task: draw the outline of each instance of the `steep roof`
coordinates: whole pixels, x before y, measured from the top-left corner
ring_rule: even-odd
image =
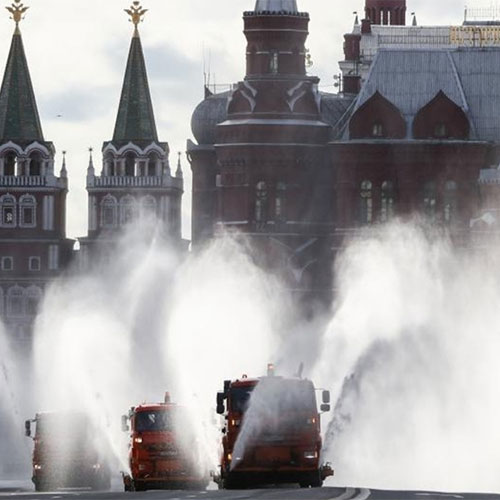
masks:
[[[298,12],[297,1],[295,0],[257,0],[256,5],[254,11],[257,12],[280,12],[280,11],[296,13]]]
[[[38,111],[20,31],[16,29],[14,33],[0,92],[0,142],[14,141],[20,143],[26,143],[36,141],[43,142],[44,140]]]
[[[410,125],[419,110],[435,97],[440,90],[465,111],[471,123],[471,139],[486,141],[500,142],[500,48],[459,48],[452,49],[381,49],[376,56],[369,74],[356,103],[355,111],[377,91],[394,104],[401,112]]]
[[[141,143],[150,143],[158,140],[149,85],[141,40],[137,31],[136,31],[132,40],[127,65],[116,124],[112,143],[126,143],[130,142]]]

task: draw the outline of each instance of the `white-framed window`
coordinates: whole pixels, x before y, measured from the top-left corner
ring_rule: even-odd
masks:
[[[277,74],[279,71],[279,55],[278,51],[274,50],[270,52],[270,72],[273,74]]]
[[[3,256],[0,261],[1,265],[1,270],[4,271],[13,271],[14,269],[14,258],[11,256]]]
[[[37,256],[31,256],[33,257],[29,257],[29,270],[32,271],[37,272],[41,270],[41,258]]]
[[[16,227],[17,222],[16,211],[16,199],[11,194],[7,194],[0,197],[0,209],[1,213],[0,226],[7,228],[12,227]]]
[[[128,195],[121,198],[120,203],[120,221],[121,225],[125,225],[130,223],[134,221],[136,217],[137,213],[137,204],[135,199],[132,196]]]
[[[101,202],[101,228],[115,228],[117,225],[118,207],[118,203],[115,197],[110,195],[106,195]]]
[[[7,315],[11,317],[20,317],[24,316],[25,312],[24,303],[24,291],[22,287],[17,286],[9,288],[7,295]]]
[[[19,211],[20,227],[31,228],[36,227],[36,200],[34,196],[30,195],[22,195],[19,201]]]

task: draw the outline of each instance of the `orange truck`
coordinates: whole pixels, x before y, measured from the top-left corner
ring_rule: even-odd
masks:
[[[224,382],[224,391],[217,393],[217,413],[225,416],[222,444],[223,449],[220,474],[214,477],[220,488],[229,489],[260,486],[265,484],[298,483],[302,488],[322,486],[324,479],[334,473],[329,464],[321,465],[320,460],[322,445],[320,422],[316,399],[316,390],[312,382],[299,376],[292,378],[274,376],[274,367],[269,364],[267,377],[251,379],[244,376],[240,380]],[[330,410],[330,391],[322,391],[321,413]]]
[[[150,489],[172,489],[176,488],[191,489],[205,489],[209,481],[208,473],[204,473],[195,436],[190,428],[188,415],[185,408],[170,401],[168,392],[163,403],[151,404],[144,404],[131,408],[129,414],[122,417],[122,431],[130,433],[129,458],[130,474],[123,474],[124,486],[125,491],[144,491]]]
[[[34,419],[25,421],[25,433],[27,437],[33,437],[34,442],[33,459],[33,473],[32,478],[36,491],[48,491],[63,488],[90,488],[96,490],[110,490],[111,473],[103,449],[105,441],[86,414],[80,413],[38,413]],[[34,436],[32,436],[32,424],[35,424]]]

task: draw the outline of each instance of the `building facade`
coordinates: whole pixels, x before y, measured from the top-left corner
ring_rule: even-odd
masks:
[[[56,172],[54,145],[44,138],[19,26],[21,18],[20,7],[13,4],[11,11],[16,24],[0,93],[0,315],[15,341],[30,341],[32,325],[45,289],[65,269],[72,257],[73,241],[66,238],[65,230],[66,218],[66,197],[68,189],[67,171],[64,159],[58,176]]]

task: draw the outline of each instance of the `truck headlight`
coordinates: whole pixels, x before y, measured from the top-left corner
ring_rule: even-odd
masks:
[[[144,441],[143,440],[142,437],[135,437],[134,440],[135,443],[140,444]]]
[[[97,464],[94,464],[93,467],[94,470],[98,470],[102,467],[101,466],[98,462]]]
[[[42,470],[42,466],[38,464],[35,464],[34,466],[34,470],[38,470],[36,471]]]
[[[304,458],[307,459],[314,459],[318,458],[318,454],[317,451],[308,451],[304,452]]]

